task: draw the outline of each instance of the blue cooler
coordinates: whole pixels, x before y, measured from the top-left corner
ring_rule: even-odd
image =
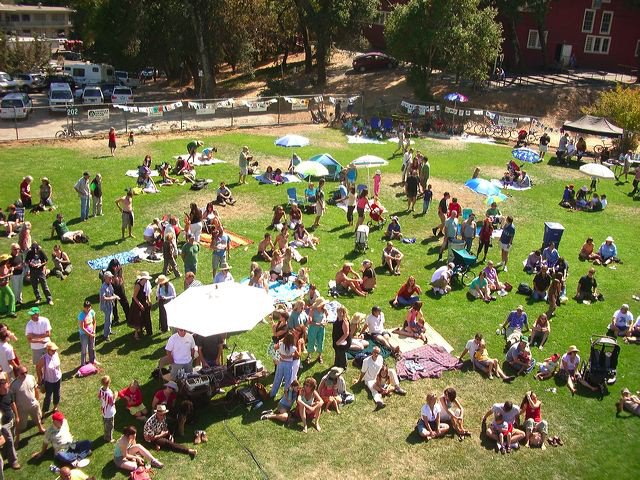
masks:
[[[543,243],[542,248],[546,248],[550,242],[554,242],[557,249],[559,249],[560,242],[564,231],[564,227],[560,223],[552,222],[545,222],[544,227],[544,232]]]

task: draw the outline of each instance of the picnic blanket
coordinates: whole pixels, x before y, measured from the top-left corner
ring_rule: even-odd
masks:
[[[163,256],[162,251],[156,252],[153,246],[140,246],[132,249],[131,252],[137,255],[140,260],[147,261],[153,263],[158,263],[163,261]]]
[[[360,353],[364,353],[368,355],[371,355],[373,348],[377,345],[380,349],[380,353],[383,358],[387,358],[391,355],[391,351],[384,347],[385,346],[380,345],[375,342],[368,339],[369,341],[367,348],[361,351],[350,351],[352,350],[347,351],[347,359],[351,360]]]
[[[387,140],[388,143],[393,143],[398,144],[399,140],[399,138],[397,137],[392,137]],[[410,140],[410,144],[412,145],[416,143],[415,142],[414,140]],[[406,143],[406,140],[405,141]]]
[[[284,183],[292,183],[301,182],[301,178],[294,174],[283,174],[282,176],[284,179]],[[253,176],[259,183],[264,184],[274,184],[274,182],[265,178],[264,174],[259,174],[261,175],[255,175]]]
[[[291,275],[287,283],[282,283],[278,281],[269,282],[269,295],[274,300],[274,304],[277,303],[286,302],[291,303],[305,295],[309,291],[309,287],[307,284],[302,288],[297,288],[293,282],[297,276]],[[249,283],[249,277],[246,277],[238,283],[245,285]]]
[[[196,166],[203,166],[216,164],[223,163],[227,163],[226,161],[219,159],[214,158],[208,159],[203,159],[201,153],[196,153],[195,160],[191,163]],[[189,156],[187,152],[186,154],[178,155],[173,156],[174,160],[176,160],[180,157],[186,160]]]
[[[230,248],[232,249],[243,246],[249,245],[254,243],[254,241],[248,238],[232,232],[228,230],[225,230],[225,233],[229,236],[230,240]],[[201,233],[200,239],[200,243],[204,244],[205,247],[210,248],[211,238],[211,234]]]
[[[111,260],[115,258],[119,261],[121,265],[124,265],[140,261],[139,252],[135,251],[136,249],[127,251],[114,254],[87,261],[87,263],[92,270],[103,270],[107,268]]]
[[[438,345],[427,344],[423,346],[401,354],[401,360],[396,363],[396,371],[400,379],[414,381],[423,378],[440,378],[443,372],[462,368],[462,364],[457,357],[448,353],[445,349]]]
[[[522,187],[515,185],[504,185],[502,181],[497,179],[492,179],[490,180],[491,184],[492,184],[504,189],[511,190],[522,191],[531,189],[531,187]]]
[[[374,138],[365,137],[352,135],[346,135],[348,144],[385,144],[385,142],[378,140]]]
[[[129,177],[136,178],[136,180],[139,176],[139,170],[137,169],[134,169],[130,170],[126,170],[125,175]],[[153,177],[158,177],[159,173],[155,170],[151,170],[150,176]]]
[[[463,142],[471,143],[490,144],[496,144],[495,139],[491,138],[477,136],[473,135],[464,134],[459,138]]]
[[[399,346],[402,353],[422,346],[424,344],[421,340],[410,337],[402,333],[402,328],[397,328],[392,333],[389,342],[394,347]],[[425,331],[429,345],[437,345],[441,347],[449,353],[453,352],[453,347],[432,327],[427,323],[425,321]]]

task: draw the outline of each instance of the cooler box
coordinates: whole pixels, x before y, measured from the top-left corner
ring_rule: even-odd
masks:
[[[544,227],[544,232],[543,243],[542,248],[546,248],[550,242],[554,242],[557,249],[559,249],[560,242],[564,231],[564,227],[560,223],[552,222],[545,222]]]

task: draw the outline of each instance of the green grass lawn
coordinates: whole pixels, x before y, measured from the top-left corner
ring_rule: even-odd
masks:
[[[376,413],[365,389],[355,386],[356,402],[338,414],[322,415],[322,432],[311,431],[306,435],[270,422],[259,422],[259,413],[238,406],[230,410],[218,401],[198,413],[197,428],[208,431],[209,443],[199,447],[197,460],[164,451],[158,455],[166,465],[154,478],[264,478],[244,448],[251,450],[270,478],[329,478],[460,478],[486,478],[511,471],[538,478],[632,478],[640,465],[637,454],[639,418],[616,419],[614,404],[622,387],[640,389],[639,346],[622,345],[617,383],[602,402],[581,390],[573,399],[569,391],[552,380],[540,384],[530,375],[509,385],[468,372],[447,373],[440,379],[407,383],[408,397],[391,397],[385,410]],[[142,238],[142,229],[154,217],[169,213],[182,215],[193,200],[200,205],[215,196],[213,190],[196,192],[177,186],[162,189],[161,194],[135,197],[136,238],[120,243],[120,216],[113,203],[133,182],[123,171],[136,167],[147,152],[158,162],[184,151],[187,137],[161,141],[140,137],[133,148],[119,149],[117,158],[106,157],[106,141],[54,146],[50,144],[3,147],[0,156],[2,171],[1,207],[16,199],[22,176],[50,177],[56,204],[71,225],[79,214],[79,203],[72,187],[84,170],[103,175],[105,216],[72,227],[85,229],[91,243],[65,247],[76,267],[68,280],[49,279],[56,306],[42,306],[42,314],[51,320],[54,340],[59,344],[65,373],[61,406],[76,438],[94,440],[95,450],[86,472],[101,478],[123,477],[111,463],[113,446],[104,444],[98,398],[99,376],[81,379],[71,378],[80,361],[76,317],[86,297],[97,303],[100,279],[86,264],[86,260],[132,248]],[[630,297],[638,292],[640,264],[636,254],[640,224],[637,205],[627,194],[631,184],[600,183],[610,202],[606,212],[594,214],[569,212],[557,206],[565,182],[581,185],[589,180],[576,170],[544,164],[529,167],[536,188],[515,194],[502,206],[503,213],[514,215],[517,230],[510,269],[500,277],[514,285],[531,279],[518,268],[522,259],[541,244],[544,221],[558,221],[566,227],[560,250],[570,264],[568,294],[573,295],[578,278],[589,266],[576,260],[580,246],[589,234],[600,244],[607,235],[613,235],[624,263],[615,270],[599,267],[596,277],[607,301],[587,306],[571,300],[553,318],[551,335],[544,352],[532,351],[538,361],[575,343],[587,358],[590,334],[603,334],[614,311],[623,303],[630,303],[633,314],[640,314],[640,306]],[[402,277],[378,275],[378,288],[369,298],[341,298],[350,311],[367,312],[375,303],[382,306],[389,327],[402,325],[405,311],[391,309],[387,303],[409,273],[425,288],[436,265],[437,251],[429,233],[437,219],[435,203],[426,217],[404,214],[404,195],[390,185],[399,179],[399,156],[383,171],[382,201],[390,212],[400,212],[404,234],[417,237],[417,244],[400,246],[405,255]],[[515,292],[490,304],[469,301],[461,287],[439,300],[424,294],[426,320],[459,351],[477,330],[486,334],[490,355],[501,357],[503,342],[493,333],[512,308],[523,302],[531,322],[547,307],[541,303],[530,304]],[[562,436],[565,447],[516,452],[506,457],[497,455],[479,435],[481,417],[491,404],[509,399],[519,404],[526,390],[537,390],[552,434]],[[109,344],[99,343],[97,350],[103,372],[112,376],[114,389],[122,388],[133,378],[140,379],[148,406],[159,384],[148,376],[163,352],[168,335],[155,334],[152,340],[134,341],[130,330],[121,324]],[[477,165],[488,178],[497,176],[511,155],[505,147],[418,140],[417,144],[431,159],[433,183],[462,185]],[[308,252],[312,278],[326,294],[326,285],[345,258],[356,263],[367,257],[378,263],[383,244],[379,230],[371,233],[368,253],[353,253],[354,237],[342,210],[330,206],[317,233],[322,242],[317,252]],[[413,429],[427,391],[441,391],[448,386],[455,386],[466,411],[466,425],[475,435],[461,443],[451,437],[425,444],[418,440]],[[198,168],[198,176],[231,183],[237,179],[237,157],[242,145],[250,145],[258,161],[285,166],[292,151],[273,146],[275,135],[287,133],[283,128],[272,136],[254,135],[248,130],[202,138],[220,149],[217,155],[230,163]],[[259,242],[270,220],[273,205],[286,202],[286,187],[260,186],[251,179],[247,185],[233,188],[240,206],[221,211],[228,229]],[[396,145],[348,145],[338,132],[319,128],[308,132],[313,145],[297,151],[304,157],[328,151],[344,165],[365,152],[389,158]],[[18,453],[24,469],[6,474],[8,479],[48,478],[52,454],[35,463],[28,459],[42,441],[33,428],[25,433]],[[271,369],[266,353],[271,327],[262,323],[252,331],[230,338],[229,344],[255,353]],[[27,311],[34,298],[30,286],[24,288],[25,305],[16,319],[2,318],[20,338],[15,348],[31,369],[29,348],[24,336]],[[27,214],[33,225],[33,235],[49,255],[55,242],[48,237],[55,213]],[[256,245],[232,250],[230,260],[236,280],[246,276]],[[131,295],[135,272],[146,269],[156,276],[162,265],[145,263],[125,267],[127,291]],[[329,345],[325,365],[315,365],[299,374],[319,378],[334,358]],[[200,279],[210,282],[210,253],[200,254]],[[122,404],[117,404],[116,431],[133,422]],[[9,239],[1,238],[0,252],[9,252]],[[349,385],[358,373],[351,367],[345,375]],[[498,262],[500,252],[494,246],[488,257]],[[434,191],[436,203],[443,191]],[[557,386],[556,395],[545,390]],[[214,319],[216,312],[202,312]],[[179,293],[183,282],[175,281]],[[158,330],[155,310],[153,327]],[[98,310],[99,329],[103,318]]]

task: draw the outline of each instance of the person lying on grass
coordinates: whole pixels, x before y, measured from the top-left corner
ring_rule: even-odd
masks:
[[[626,411],[636,416],[640,416],[640,398],[636,395],[632,395],[628,388],[624,388],[621,393],[621,399],[616,403],[617,417],[622,411]]]
[[[539,364],[539,372],[535,374],[535,379],[540,380],[546,380],[552,378],[555,374],[559,366],[561,357],[559,353],[555,353],[548,358]]]
[[[443,437],[449,430],[449,425],[445,423],[441,423],[441,417],[442,407],[435,392],[430,392],[426,397],[426,401],[421,410],[421,414],[416,426],[417,433],[426,441],[437,438]]]

